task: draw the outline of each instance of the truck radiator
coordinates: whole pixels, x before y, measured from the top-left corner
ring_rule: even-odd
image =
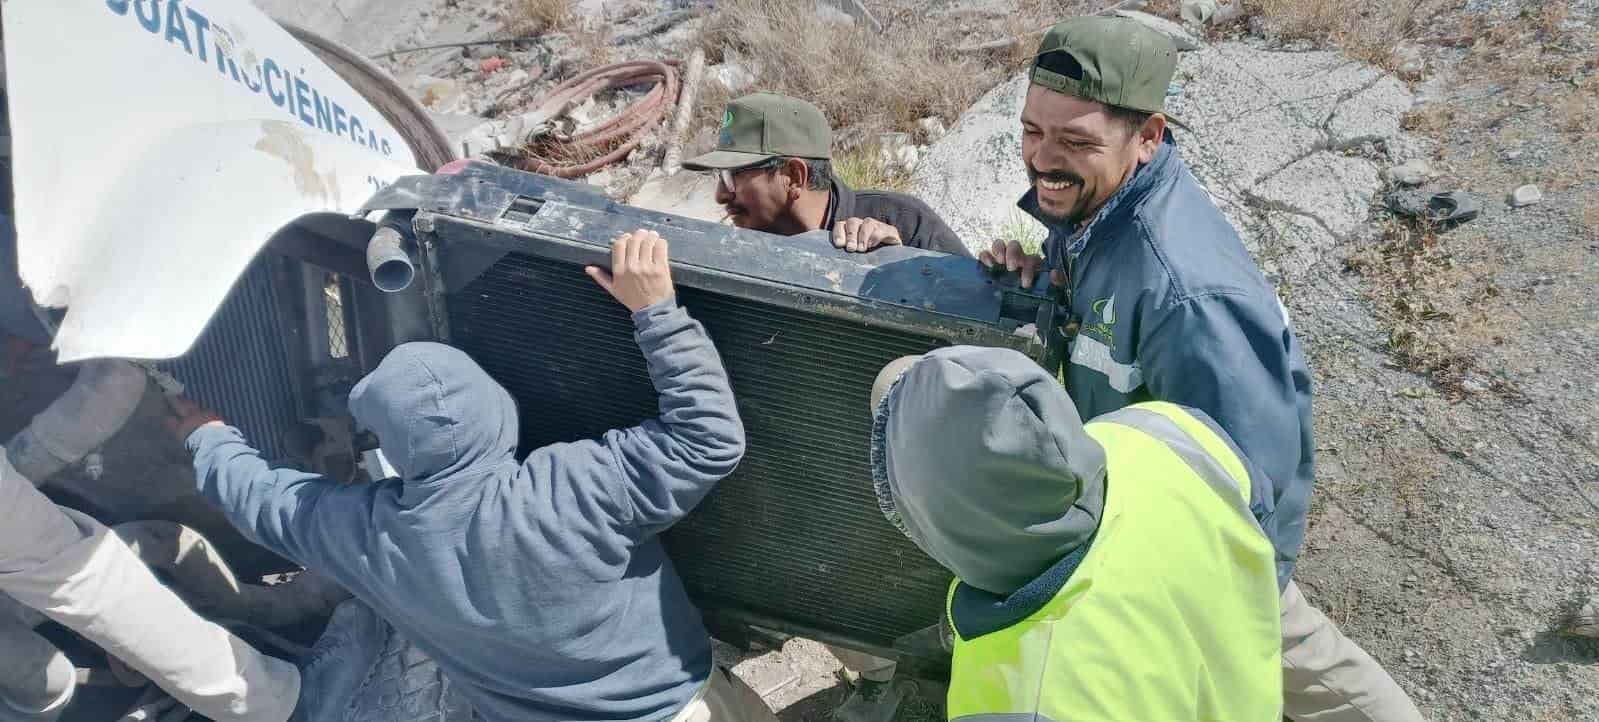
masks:
[[[894,639],[937,622],[949,576],[883,519],[871,487],[867,441],[871,425],[867,398],[877,370],[892,359],[945,345],[936,339],[868,327],[686,288],[679,301],[708,329],[728,369],[748,435],[748,450],[738,470],[665,538],[672,557],[689,590],[707,606],[732,606],[889,646]],[[656,396],[632,334],[630,315],[574,265],[517,254],[504,259],[449,301],[454,340],[512,393],[521,408],[521,450],[597,436],[657,415]]]
[[[882,518],[869,473],[870,388],[879,369],[895,358],[957,343],[1011,347],[1045,361],[1058,347],[1032,330],[1050,327],[1051,303],[986,275],[972,260],[899,247],[863,256],[836,252],[827,238],[771,236],[615,204],[585,185],[474,163],[459,175],[404,178],[369,201],[365,210],[408,214],[431,271],[423,272],[438,336],[463,349],[509,390],[519,405],[522,454],[547,444],[595,437],[657,415],[656,398],[626,310],[583,275],[581,264],[608,261],[610,241],[626,230],[654,229],[670,241],[679,302],[709,330],[729,372],[749,442],[740,467],[664,537],[675,567],[713,625],[761,626],[867,650],[899,650],[919,659],[939,657],[936,633],[928,651],[928,629],[938,623],[950,576]]]
[[[283,274],[283,264],[294,263],[265,253],[250,264],[195,344],[184,356],[160,365],[185,384],[187,395],[214,410],[234,426],[272,463],[295,463],[303,452],[294,441],[301,430],[302,415],[295,390],[303,387],[302,370],[292,349],[301,334]]]

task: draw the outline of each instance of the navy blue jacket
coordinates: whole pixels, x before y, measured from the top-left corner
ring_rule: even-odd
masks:
[[[1044,248],[1049,268],[1069,270],[1069,314],[1079,325],[1064,378],[1082,418],[1086,421],[1140,401],[1161,400],[1201,410],[1214,419],[1269,479],[1270,493],[1257,497],[1254,511],[1277,550],[1279,584],[1288,582],[1301,544],[1314,475],[1311,403],[1311,376],[1285,310],[1233,228],[1189,170],[1169,136],[1152,161],[1140,167],[1093,219],[1071,228],[1041,216],[1033,190],[1017,204],[1051,228]]]

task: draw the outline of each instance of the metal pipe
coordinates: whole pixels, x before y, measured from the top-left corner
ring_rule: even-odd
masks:
[[[408,249],[416,247],[413,239],[410,243],[400,229],[389,223],[383,223],[373,235],[366,249],[367,268],[373,283],[378,289],[387,293],[397,293],[408,288],[415,277],[415,264]]]
[[[421,284],[414,283],[418,262],[414,255],[419,249],[413,225],[415,211],[397,210],[388,212],[382,219],[367,248],[368,268],[374,286],[380,289],[381,304],[386,320],[389,347],[410,341],[434,340],[427,296]],[[367,361],[375,363],[381,354]],[[396,249],[403,254],[395,255]]]

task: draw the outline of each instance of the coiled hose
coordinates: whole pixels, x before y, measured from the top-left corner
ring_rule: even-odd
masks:
[[[630,86],[654,80],[655,85],[647,94],[604,122],[566,138],[537,140],[527,150],[527,155],[515,163],[523,170],[564,178],[579,178],[624,158],[637,147],[675,105],[678,97],[679,85],[675,67],[679,61],[634,60],[598,67],[575,76],[552,89],[532,105],[545,117],[555,117],[574,104],[604,90]]]

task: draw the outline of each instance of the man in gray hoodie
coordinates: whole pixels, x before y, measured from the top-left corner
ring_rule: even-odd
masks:
[[[591,266],[587,272],[629,310],[659,398],[660,416],[597,439],[541,447],[517,464],[518,416],[514,398],[463,352],[437,343],[401,345],[351,391],[349,406],[356,423],[377,435],[381,450],[401,478],[367,485],[343,486],[314,474],[269,467],[237,432],[205,412],[185,404],[176,429],[194,454],[199,488],[250,539],[337,581],[436,661],[484,719],[498,722],[675,720],[743,722],[775,719],[756,695],[712,663],[710,639],[657,537],[691,510],[742,457],[745,436],[725,370],[704,328],[676,304],[664,239],[642,230],[613,242],[611,270]]]
[[[1066,391],[1039,364],[1012,350],[959,346],[894,361],[881,372],[873,389],[872,470],[879,504],[888,520],[957,577],[946,607],[955,642],[947,711],[951,720],[1280,720],[1282,707],[1277,584],[1272,546],[1256,515],[1269,484],[1207,415],[1167,403],[1138,403],[1084,425]]]

